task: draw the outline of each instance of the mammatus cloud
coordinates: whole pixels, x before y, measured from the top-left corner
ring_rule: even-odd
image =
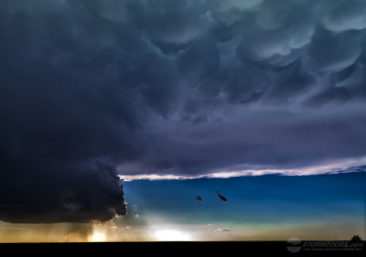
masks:
[[[268,170],[295,170],[302,174],[303,168],[346,159],[358,159],[366,155],[364,146],[366,142],[365,125],[366,71],[364,1],[266,0],[226,1],[206,0],[158,1],[146,0],[81,1],[67,0],[49,1],[3,0],[0,4],[0,64],[2,72],[0,78],[0,179],[0,219],[9,221],[36,222],[105,220],[124,212],[124,201],[116,170],[120,175],[149,174],[194,177],[220,172],[236,172],[235,167],[245,170],[258,167]]]
[[[329,30],[335,32],[343,32],[349,30],[361,30],[366,29],[366,17],[363,15],[366,10],[366,3],[362,1],[353,0],[349,1],[344,1],[336,2],[332,7],[331,5],[330,10],[325,16],[323,22],[324,27]]]

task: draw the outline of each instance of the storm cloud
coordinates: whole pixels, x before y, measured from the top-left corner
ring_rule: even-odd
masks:
[[[346,158],[363,158],[366,154],[366,103],[366,38],[365,2],[361,0],[332,0],[326,1],[304,0],[232,0],[228,1],[210,0],[106,0],[65,0],[49,1],[3,0],[0,4],[0,212],[0,219],[15,222],[45,222],[106,220],[125,212],[124,196],[117,173],[129,175],[153,173],[160,174],[201,175],[235,166],[250,167],[295,168]]]

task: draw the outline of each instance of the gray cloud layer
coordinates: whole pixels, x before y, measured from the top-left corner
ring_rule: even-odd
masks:
[[[113,170],[117,169],[122,174],[147,173],[202,174],[234,165],[261,165],[277,168],[302,166],[339,158],[356,158],[366,155],[365,113],[366,83],[365,1],[334,0],[328,1],[292,0],[189,0],[173,1],[169,0],[49,1],[3,0],[0,4],[0,123],[1,180],[0,220],[42,222],[76,220],[107,219],[123,212],[123,195]]]

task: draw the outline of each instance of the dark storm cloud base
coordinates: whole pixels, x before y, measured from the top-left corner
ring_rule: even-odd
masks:
[[[1,220],[9,222],[32,223],[79,222],[88,222],[95,220],[106,221],[118,215],[124,215],[126,212],[126,205],[124,201],[124,193],[118,177],[110,167],[99,163],[96,164],[96,169],[91,168],[87,170],[78,169],[62,174],[63,170],[51,170],[55,175],[49,175],[50,170],[44,170],[35,166],[21,166],[14,163],[8,167],[2,167],[14,171],[14,175],[1,176],[0,199],[0,214]],[[23,173],[25,172],[31,172],[31,176]]]
[[[124,212],[123,195],[112,169],[124,174],[136,172],[170,174],[204,174],[220,169],[229,169],[233,166],[298,167],[335,159],[358,158],[365,155],[366,133],[365,105],[366,91],[365,18],[366,2],[361,0],[292,1],[248,0],[215,0],[145,1],[139,0],[85,1],[1,0],[0,8],[0,219],[17,222],[39,222],[105,220]],[[112,167],[107,169],[94,166],[96,161]]]

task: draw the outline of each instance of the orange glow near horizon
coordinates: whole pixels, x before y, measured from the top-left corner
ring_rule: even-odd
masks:
[[[169,223],[169,227],[162,223],[155,223],[155,219],[153,223],[134,227],[121,224],[116,226],[112,221],[95,224],[74,224],[70,223],[54,224],[16,224],[0,222],[0,242],[7,243],[27,242],[31,243],[42,242],[135,242],[158,241],[233,241],[278,240],[282,241],[292,237],[296,237],[302,240],[334,240],[335,238],[339,240],[349,240],[356,232],[363,237],[362,224],[337,224],[337,226],[325,226],[318,222],[310,225],[281,224],[245,224],[234,226],[221,226],[209,224],[175,224]]]

